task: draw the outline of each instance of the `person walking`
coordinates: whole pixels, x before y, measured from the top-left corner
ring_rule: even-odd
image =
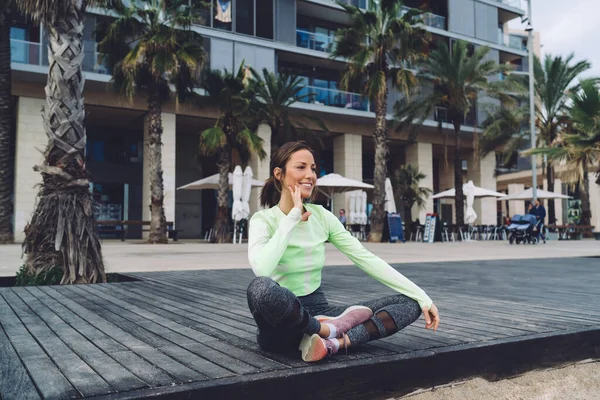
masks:
[[[307,362],[314,362],[336,353],[342,348],[354,347],[376,339],[387,337],[413,323],[423,314],[426,328],[436,330],[440,322],[439,310],[423,290],[385,262],[364,248],[360,242],[347,231],[336,216],[321,206],[303,202],[316,194],[316,167],[312,150],[305,142],[289,142],[280,147],[271,158],[271,175],[262,188],[260,199],[262,206],[269,207],[254,214],[249,223],[248,258],[255,276],[247,290],[248,305],[258,327],[257,342],[262,349],[273,352],[285,352],[300,350],[302,359]],[[325,244],[328,240],[367,274],[400,293],[343,307],[330,305],[321,286],[322,271],[325,260]]]
[[[536,227],[538,231],[537,239],[539,243],[540,237],[541,237],[545,245],[547,239],[543,233],[544,224],[546,216],[546,210],[540,200],[536,198],[535,200],[534,215],[536,216],[537,222]]]

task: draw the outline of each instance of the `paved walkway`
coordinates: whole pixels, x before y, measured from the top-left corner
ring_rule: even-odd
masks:
[[[365,243],[366,247],[390,263],[406,263],[516,259],[555,258],[585,256],[600,256],[600,242],[592,240],[580,241],[554,241],[538,245],[510,245],[504,241],[482,241],[430,244],[409,242],[392,244],[386,243]],[[165,245],[150,245],[134,241],[107,241],[102,245],[107,272],[137,272],[187,270],[248,268],[246,244],[237,245],[229,244],[220,245],[201,243],[194,241],[182,241]],[[0,246],[0,276],[13,276],[23,262],[19,245]],[[326,254],[326,265],[350,265],[350,261],[329,243]]]

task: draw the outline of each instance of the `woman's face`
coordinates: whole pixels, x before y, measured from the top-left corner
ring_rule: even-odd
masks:
[[[302,198],[309,198],[311,195],[316,185],[317,176],[316,175],[316,166],[313,155],[307,150],[300,150],[292,154],[286,165],[286,171],[282,185],[284,190],[289,190],[289,187],[295,188],[297,185],[301,190],[301,194]]]

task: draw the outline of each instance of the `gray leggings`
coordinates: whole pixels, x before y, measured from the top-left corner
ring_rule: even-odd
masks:
[[[321,288],[306,296],[297,297],[293,293],[270,278],[264,277],[256,277],[249,285],[247,295],[249,307],[258,327],[257,343],[265,350],[275,352],[285,352],[297,350],[303,334],[311,334],[318,333],[320,329],[320,324],[312,315],[338,316],[349,306],[330,306]],[[373,317],[365,323],[351,329],[347,334],[353,346],[390,335],[406,327],[418,319],[421,313],[421,309],[416,301],[405,296],[400,294],[351,305],[363,305],[372,309],[374,313]]]

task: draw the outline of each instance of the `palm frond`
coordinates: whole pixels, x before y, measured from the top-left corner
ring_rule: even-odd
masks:
[[[191,7],[189,2],[182,0],[154,0],[150,2],[132,2],[126,6],[123,1],[111,0],[103,3],[105,7],[119,16],[110,23],[104,38],[99,43],[99,50],[114,68],[113,86],[130,98],[140,91],[150,91],[164,100],[173,95],[181,99],[199,85],[200,72],[206,60],[206,55],[202,45],[202,37],[191,29],[190,17]]]
[[[227,144],[227,138],[222,128],[219,125],[212,127],[205,130],[201,133],[200,138],[199,153],[206,155],[214,155]]]
[[[247,149],[252,154],[256,154],[262,161],[267,155],[263,147],[263,139],[252,130],[251,130],[246,127],[241,131],[239,132],[236,139],[238,143],[242,145],[243,148]]]

